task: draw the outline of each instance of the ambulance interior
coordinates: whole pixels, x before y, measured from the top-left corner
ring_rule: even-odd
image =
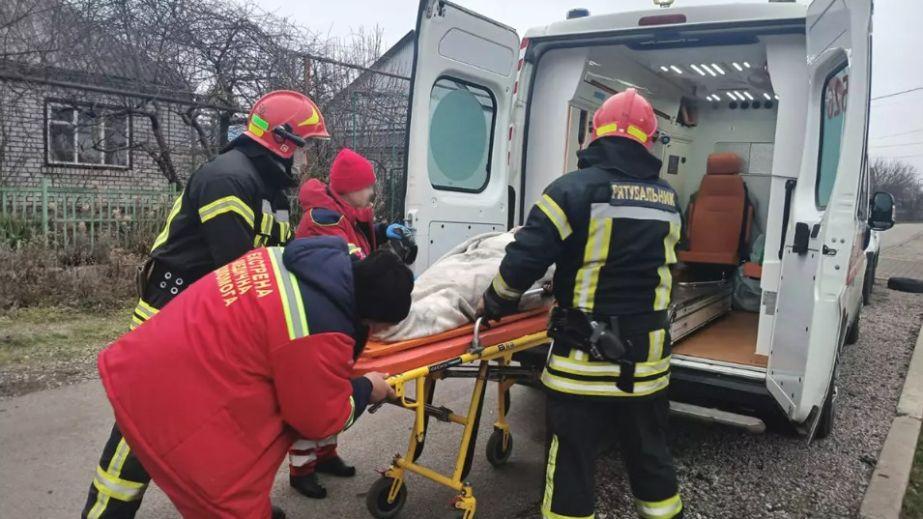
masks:
[[[784,94],[791,94],[804,80],[804,38],[799,35],[754,36],[702,46],[672,46],[648,48],[641,44],[608,45],[551,50],[538,62],[531,102],[527,154],[523,171],[525,200],[535,200],[553,176],[577,169],[577,152],[591,141],[593,112],[608,96],[633,86],[653,104],[661,134],[652,152],[663,160],[661,174],[679,193],[683,214],[683,236],[677,249],[679,262],[674,269],[671,311],[674,355],[762,371],[767,367],[773,308],[761,307],[762,290],[777,290],[778,279],[763,279],[763,261],[776,262],[783,226],[769,214],[783,212],[784,196],[772,179],[774,157],[801,152],[775,147],[777,130],[803,132],[804,106],[799,114],[785,112]],[[567,124],[543,124],[542,117],[562,121]],[[538,145],[555,141],[559,146]],[[565,103],[559,98],[570,93]]]

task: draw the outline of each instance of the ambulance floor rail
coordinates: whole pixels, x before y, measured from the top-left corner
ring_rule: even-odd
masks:
[[[515,382],[537,377],[537,372],[531,368],[511,366],[513,354],[548,343],[547,333],[543,330],[494,344],[481,338],[482,326],[479,321],[474,328],[471,344],[465,353],[389,377],[387,382],[395,388],[396,397],[391,403],[413,412],[414,421],[405,455],[395,455],[391,465],[371,487],[367,495],[366,504],[371,515],[379,519],[393,518],[399,514],[407,499],[406,473],[410,472],[455,490],[458,494],[454,502],[456,517],[467,519],[474,517],[477,503],[471,484],[465,480],[471,468],[487,380],[498,382],[498,417],[487,445],[487,459],[494,466],[502,465],[509,459],[514,443],[506,417],[510,402],[509,390]],[[417,458],[422,454],[429,417],[464,426],[452,474],[443,474],[417,463]],[[457,377],[473,377],[475,381],[467,413],[460,415],[445,407],[434,406],[432,401],[437,380]],[[414,396],[408,396],[408,386],[414,386]],[[463,367],[476,362],[478,367]]]

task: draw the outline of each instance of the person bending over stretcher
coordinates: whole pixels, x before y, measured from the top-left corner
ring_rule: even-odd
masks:
[[[351,259],[345,241],[331,236],[295,240],[286,247],[257,248],[192,285],[155,316],[105,349],[97,359],[100,375],[123,437],[153,479],[185,517],[281,518],[286,514],[270,505],[270,492],[277,469],[296,438],[321,439],[350,427],[368,404],[394,395],[381,373],[350,379],[352,364],[365,345],[369,322],[397,323],[408,314],[413,283],[412,272],[390,251],[375,252],[359,262]]]
[[[331,167],[328,186],[318,179],[309,179],[300,188],[299,197],[304,213],[296,232],[296,238],[316,236],[337,236],[348,244],[350,253],[355,259],[365,258],[381,245],[390,241],[391,248],[407,263],[412,263],[417,251],[409,229],[400,224],[375,224],[372,200],[376,178],[372,163],[358,153],[345,147],[337,155]],[[333,436],[319,441],[299,439],[293,445],[289,458],[290,486],[306,497],[321,499],[326,497],[327,491],[317,479],[317,471],[340,477],[351,477],[355,475],[355,468],[346,464],[337,454],[337,437]]]

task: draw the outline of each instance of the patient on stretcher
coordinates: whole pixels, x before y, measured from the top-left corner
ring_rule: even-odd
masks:
[[[438,334],[472,322],[475,316],[475,310],[482,295],[497,273],[507,245],[512,242],[515,230],[501,233],[497,232],[487,233],[473,237],[453,248],[417,278],[412,295],[412,307],[408,317],[396,325],[379,327],[373,330],[372,340],[382,342],[395,342]],[[524,296],[520,306],[521,310],[532,309],[544,304],[539,296]],[[553,266],[535,285],[540,286],[551,281],[553,273]]]

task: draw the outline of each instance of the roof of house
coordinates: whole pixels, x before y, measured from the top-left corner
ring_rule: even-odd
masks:
[[[371,64],[368,69],[360,74],[343,89],[335,94],[331,99],[328,104],[334,105],[340,102],[354,87],[354,85],[359,85],[370,77],[375,74],[373,71],[382,69],[402,50],[408,45],[413,45],[415,41],[415,30],[410,30],[400,39]]]

